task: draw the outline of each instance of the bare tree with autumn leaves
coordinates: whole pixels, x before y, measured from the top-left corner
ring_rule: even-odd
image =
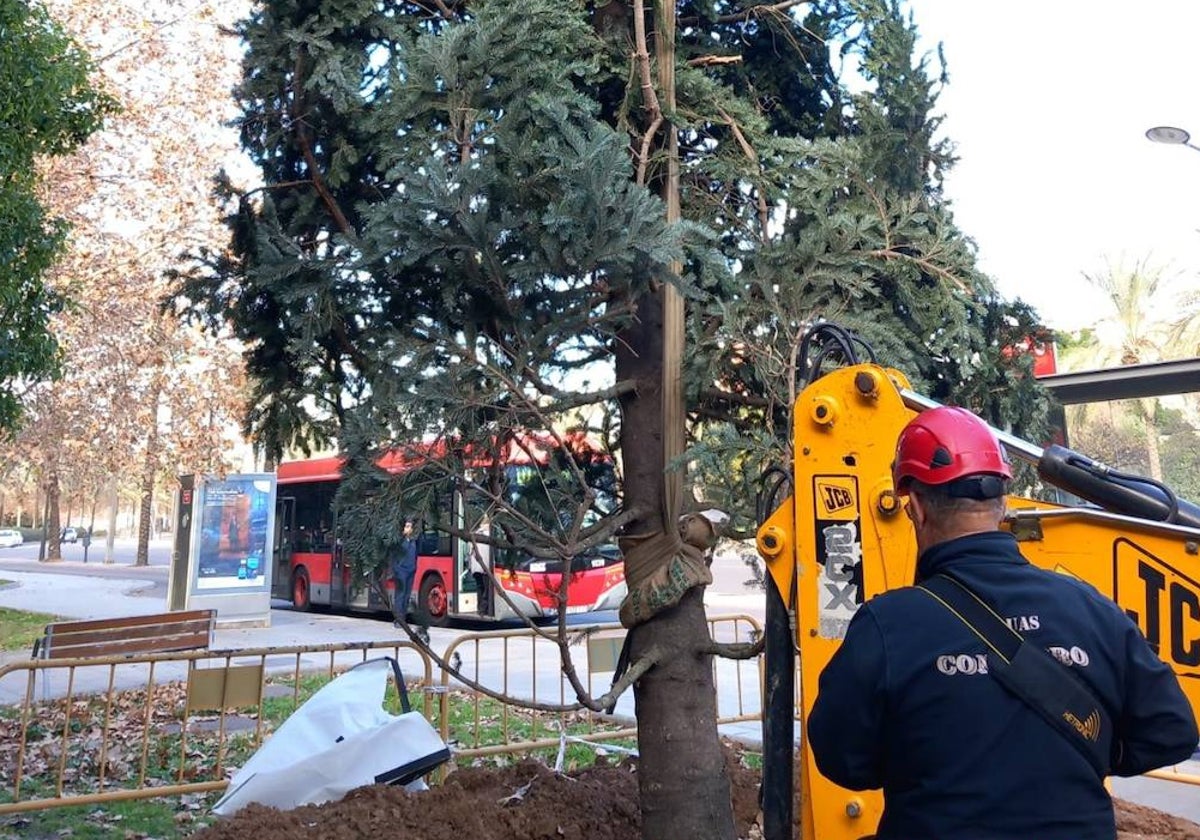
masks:
[[[93,82],[119,106],[96,135],[73,155],[43,162],[44,202],[72,226],[66,250],[50,274],[51,285],[71,303],[52,322],[63,351],[63,379],[34,387],[27,397],[27,421],[16,441],[15,454],[33,466],[47,502],[48,560],[59,557],[60,500],[65,490],[83,509],[85,491],[108,515],[106,560],[111,560],[118,499],[134,497],[138,506],[138,564],[147,564],[154,494],[170,487],[176,473],[222,471],[244,406],[241,350],[233,342],[188,328],[160,311],[170,272],[185,264],[187,254],[223,241],[219,215],[211,199],[211,174],[237,156],[236,136],[226,125],[233,112],[229,91],[239,74],[239,47],[228,28],[249,10],[246,0],[205,0],[183,4],[166,0],[46,0],[48,13],[92,55],[96,70]]]

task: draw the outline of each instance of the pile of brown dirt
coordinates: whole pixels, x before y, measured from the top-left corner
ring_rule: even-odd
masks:
[[[1118,840],[1197,840],[1200,836],[1200,825],[1157,810],[1114,798],[1118,831]]]
[[[560,775],[531,760],[505,768],[464,768],[449,775],[444,784],[414,795],[399,788],[377,785],[354,790],[339,802],[284,811],[249,805],[233,817],[192,835],[192,840],[293,840],[297,837],[318,837],[324,840],[374,840],[381,837],[410,837],[425,840],[641,840],[636,769],[633,763],[610,765],[602,763],[569,776]],[[1149,808],[1117,800],[1118,840],[1200,840],[1200,826]],[[738,838],[761,838],[757,823],[759,772],[746,768],[731,750],[729,762]]]

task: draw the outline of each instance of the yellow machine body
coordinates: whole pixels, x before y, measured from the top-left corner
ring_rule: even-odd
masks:
[[[795,403],[793,492],[758,530],[757,546],[780,593],[796,612],[796,647],[799,654],[800,721],[806,721],[817,694],[819,675],[837,648],[858,605],[884,591],[913,583],[917,550],[911,525],[893,491],[890,470],[898,434],[916,412],[906,406],[902,392],[910,386],[901,373],[873,365],[859,365],[830,372],[804,390]],[[1200,531],[1082,508],[1071,508],[1010,496],[1007,526],[1019,538],[1023,555],[1034,564],[1084,579],[1124,608],[1165,661],[1173,667],[1193,707],[1200,715]],[[883,810],[879,791],[855,792],[837,786],[819,774],[804,738],[800,748],[801,836],[818,840],[850,840],[873,834]],[[837,571],[861,559],[861,581]]]

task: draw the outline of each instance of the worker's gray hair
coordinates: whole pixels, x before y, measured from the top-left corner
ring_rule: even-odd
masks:
[[[919,494],[925,504],[933,514],[939,517],[955,513],[993,512],[998,518],[1004,515],[1006,504],[1004,495],[986,499],[979,499],[953,495],[942,486],[927,484],[913,478],[908,488],[910,493]]]

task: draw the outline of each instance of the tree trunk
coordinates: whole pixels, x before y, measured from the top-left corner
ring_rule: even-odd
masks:
[[[149,565],[148,552],[153,512],[153,494],[157,468],[158,453],[160,437],[157,408],[163,385],[163,374],[161,368],[155,378],[149,396],[151,423],[147,441],[141,481],[138,515],[138,538],[135,565],[144,566]]]
[[[109,491],[108,524],[105,545],[105,552],[104,563],[111,563],[115,561],[114,551],[120,501],[116,477],[111,480]]]
[[[153,494],[156,472],[156,458],[149,444],[142,476],[140,498],[138,513],[138,536],[135,566],[149,566],[148,549],[150,538]],[[157,443],[157,432],[151,434],[151,442],[156,449]]]
[[[1156,401],[1152,399],[1144,400],[1139,401],[1144,420],[1145,438],[1150,478],[1162,482],[1163,476],[1158,432],[1155,420],[1155,413]]]
[[[632,638],[631,661],[635,660],[651,646],[669,651],[665,658],[634,686],[635,710],[638,726],[640,802],[644,840],[683,837],[699,840],[732,840],[735,836],[729,779],[717,731],[717,707],[711,657],[695,652],[698,644],[708,641],[709,633],[703,601],[703,587],[694,587],[685,594],[680,604],[637,628]]]
[[[691,840],[731,840],[735,837],[729,780],[716,727],[716,695],[710,656],[697,654],[696,649],[710,639],[703,604],[703,587],[695,587],[673,608],[630,630],[630,662],[653,647],[664,653],[659,663],[633,686],[638,727],[640,805],[643,818],[642,836],[647,840],[681,837]],[[636,394],[622,399],[622,455],[626,470],[625,504],[655,512],[630,524],[626,535],[650,534],[663,530],[665,481],[661,368],[662,342],[662,291],[649,293],[638,306],[638,322],[617,340],[616,365],[617,379],[637,381]]]
[[[45,525],[46,543],[46,562],[62,561],[60,535],[61,530],[59,509],[60,499],[60,485],[56,470],[51,470],[48,475],[46,486],[46,504],[47,520]]]

